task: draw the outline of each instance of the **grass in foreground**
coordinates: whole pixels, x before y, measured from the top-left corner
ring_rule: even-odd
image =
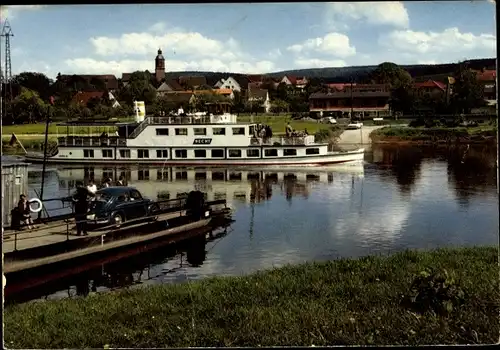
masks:
[[[166,347],[206,346],[332,345],[339,344],[412,344],[495,343],[499,333],[498,274],[497,249],[492,247],[479,248],[445,249],[429,252],[402,252],[389,257],[369,257],[356,260],[341,260],[325,263],[310,263],[298,266],[289,266],[243,277],[214,278],[192,283],[158,286],[91,296],[84,299],[41,302],[7,307],[4,314],[5,345],[10,348]],[[427,269],[446,269],[448,276],[444,284],[434,277],[434,287],[425,279],[412,291],[412,283]],[[402,295],[414,297],[423,311],[419,312],[401,304]],[[426,301],[434,307],[425,307]]]

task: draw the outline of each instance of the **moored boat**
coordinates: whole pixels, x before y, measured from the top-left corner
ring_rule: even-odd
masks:
[[[200,115],[153,117],[147,117],[143,120],[130,123],[104,123],[72,122],[57,124],[67,129],[66,135],[58,138],[57,146],[48,150],[47,163],[100,164],[145,164],[158,165],[243,166],[292,166],[321,165],[360,162],[364,160],[364,148],[351,151],[328,151],[328,143],[316,143],[314,135],[272,136],[272,131],[262,132],[261,124],[237,122],[237,115],[225,113],[221,115]],[[84,136],[71,134],[72,129],[85,127],[94,128],[96,125],[114,129],[109,136],[105,131],[99,136]],[[31,163],[43,162],[44,158],[41,154],[28,153],[24,158]]]

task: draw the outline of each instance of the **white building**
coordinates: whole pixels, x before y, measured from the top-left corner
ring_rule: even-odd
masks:
[[[227,79],[222,79],[217,82],[214,86],[215,88],[222,89],[229,89],[235,91],[241,92],[241,87],[239,83],[232,77],[228,77]]]

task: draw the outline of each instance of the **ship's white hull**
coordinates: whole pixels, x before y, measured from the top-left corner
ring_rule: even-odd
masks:
[[[157,159],[101,159],[95,158],[91,159],[85,158],[78,158],[47,157],[47,163],[70,164],[117,164],[122,165],[131,164],[129,165],[141,164],[167,166],[208,166],[212,167],[217,166],[312,166],[318,166],[362,162],[364,159],[364,149],[359,149],[354,151],[338,152],[329,152],[325,154],[307,156],[276,158],[255,158],[233,159],[169,159],[165,160]],[[35,154],[28,154],[25,158],[27,162],[36,163],[43,162],[43,155]]]

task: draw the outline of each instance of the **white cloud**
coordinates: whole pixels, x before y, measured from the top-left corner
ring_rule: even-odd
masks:
[[[165,23],[163,22],[160,22],[153,24],[149,29],[150,32],[155,32],[155,33],[159,32],[163,32],[167,30],[167,27]]]
[[[389,25],[406,29],[409,25],[409,16],[407,11],[402,2],[389,1],[387,2],[366,2],[350,3],[344,2],[328,3],[325,13],[327,24],[336,28],[340,26],[345,29],[349,26],[349,22],[356,21],[362,22],[374,25]]]
[[[323,53],[342,58],[353,56],[356,52],[355,47],[350,45],[349,37],[343,34],[333,32],[327,34],[323,37],[320,37],[309,39],[300,44],[295,44],[288,47],[287,50],[297,53],[301,53],[305,51],[314,51],[319,53]]]
[[[393,31],[387,35],[379,38],[379,43],[384,46],[409,52],[420,54],[439,52],[455,53],[458,52],[470,52],[480,50],[484,50],[494,52],[496,48],[496,37],[492,34],[482,34],[476,35],[472,33],[461,33],[457,27],[445,29],[443,32],[419,32],[410,30],[398,31]]]
[[[167,71],[180,71],[189,70],[246,73],[266,73],[276,70],[275,64],[270,59],[253,57],[242,50],[239,43],[232,38],[223,41],[214,39],[197,32],[189,32],[179,28],[168,28],[165,23],[159,22],[151,26],[148,32],[126,33],[116,37],[103,36],[91,38],[90,42],[94,50],[94,55],[66,60],[67,72],[95,74],[113,73],[119,76],[124,72],[132,72],[138,70],[154,70],[154,58],[158,49],[162,47],[165,58]],[[276,58],[282,53],[277,49],[270,53],[269,58]]]
[[[270,51],[268,56],[272,59],[275,59],[281,57],[282,54],[280,49],[279,48],[275,48],[277,49],[274,49]]]
[[[147,32],[133,33],[129,33],[123,34],[119,37],[108,37],[104,36],[91,38],[90,41],[96,53],[101,56],[132,55],[150,55],[160,48],[167,48],[177,55],[196,57],[215,57],[226,60],[233,60],[241,56],[238,43],[231,38],[224,42],[209,38],[198,32],[188,32],[177,29],[163,34]],[[161,29],[164,24],[155,24],[152,29],[157,30]]]
[[[252,62],[238,61],[227,62],[214,58],[186,61],[180,60],[166,60],[166,71],[184,71],[188,70],[199,71],[214,71],[225,72],[248,73],[267,73],[276,70],[273,62],[264,60]],[[114,74],[118,76],[122,74],[139,70],[145,70],[154,71],[154,60],[129,60],[131,59],[105,61],[92,58],[79,58],[65,60],[66,68],[65,73],[98,74]]]
[[[346,62],[342,60],[326,60],[315,58],[298,58],[294,60],[295,65],[299,68],[314,68],[335,67],[343,67],[347,66]]]
[[[10,20],[16,16],[16,14],[22,11],[29,11],[38,10],[43,8],[47,6],[45,5],[11,5],[7,6],[0,6],[0,17],[3,23],[3,19],[6,18]]]

